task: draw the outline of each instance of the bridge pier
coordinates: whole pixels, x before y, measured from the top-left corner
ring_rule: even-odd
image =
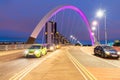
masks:
[[[27,41],[26,44],[33,44],[34,43],[36,38],[34,38],[30,36]]]

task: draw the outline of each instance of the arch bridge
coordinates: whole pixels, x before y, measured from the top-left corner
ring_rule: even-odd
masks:
[[[35,28],[29,38],[27,42],[28,43],[34,43],[35,40],[44,26],[45,26],[46,22],[48,22],[51,17],[52,17],[59,12],[66,9],[70,9],[77,12],[85,23],[87,27],[91,41],[92,45],[94,45],[95,39],[94,41],[94,36],[93,36],[91,31],[89,22],[84,13],[78,8],[74,6],[70,5],[61,5],[63,6],[59,6],[53,9],[44,16]]]

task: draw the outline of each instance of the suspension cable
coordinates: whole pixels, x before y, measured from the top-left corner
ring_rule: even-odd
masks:
[[[66,25],[67,23],[66,27],[69,27],[70,22],[70,18],[71,14],[70,15],[71,11],[67,16],[67,20]],[[68,28],[66,31],[66,37],[69,33]]]
[[[70,16],[72,17],[72,20],[70,30],[69,34],[71,35],[73,31],[72,32],[73,29],[75,16],[74,15]]]
[[[60,32],[62,33],[63,21],[64,23],[63,19],[64,21],[64,10],[62,13],[62,18],[61,22],[62,20],[60,27]]]
[[[77,17],[76,21],[77,19],[75,26],[76,24],[76,28],[78,26],[79,27],[78,21],[79,21]],[[76,36],[77,34],[76,38],[78,39],[79,31],[80,30],[76,31]]]

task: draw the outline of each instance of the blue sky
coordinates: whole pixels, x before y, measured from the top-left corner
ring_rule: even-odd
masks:
[[[79,8],[84,12],[88,19],[90,23],[95,19],[95,13],[97,10],[97,9],[101,8],[106,10],[107,22],[107,26],[108,38],[109,40],[113,40],[120,39],[120,35],[119,37],[120,31],[119,32],[120,28],[120,12],[119,10],[120,0],[80,0],[0,0],[0,40],[13,40],[22,41],[20,40],[26,41],[29,36],[32,32],[33,30],[42,18],[44,16],[51,10],[57,6],[66,4],[73,5]],[[53,20],[56,16],[56,19],[58,27],[58,31],[59,31],[67,37],[69,38],[70,34],[73,34],[78,40],[83,41],[90,41],[89,34],[84,22],[83,21],[74,11],[69,10],[65,10],[65,11],[58,13],[55,17],[54,15]],[[103,40],[104,40],[104,21],[103,17],[100,21],[100,39]],[[61,17],[63,17],[63,12],[64,14],[64,18],[63,23],[64,23],[61,27]],[[41,32],[37,39],[38,40],[39,40],[43,37],[40,37],[43,35]],[[61,28],[62,30],[62,31],[60,30]],[[74,26],[71,26],[72,25]]]

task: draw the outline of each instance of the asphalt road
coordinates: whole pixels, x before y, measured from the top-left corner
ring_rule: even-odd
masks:
[[[91,48],[92,49],[85,47],[69,47],[69,50],[68,50],[71,55],[76,59],[77,59],[80,64],[81,64],[91,73],[99,80],[120,80],[120,59],[114,59],[110,58],[112,59],[108,58],[110,59],[105,59],[98,56],[94,56],[93,53],[93,49]]]
[[[23,70],[25,70],[27,68],[28,69],[37,65],[38,65],[38,62],[42,61],[44,58],[48,56],[48,55],[43,56],[40,58],[26,58],[23,56],[23,52],[18,52],[20,53],[16,53],[3,56],[0,56],[0,80],[10,80],[12,77],[13,76],[22,71]],[[48,54],[50,54],[49,52]]]
[[[68,53],[72,55],[72,57],[74,57],[79,63],[80,64],[84,66],[96,79],[101,80],[120,80],[120,59],[116,60],[118,59],[107,59],[101,58],[97,56],[94,56],[93,53],[93,48],[89,47],[82,47],[71,46],[64,48],[67,49]],[[39,64],[46,60],[49,55],[51,53],[48,53],[48,55],[46,55],[40,58],[24,58],[22,53],[18,53],[14,55],[10,55],[2,56],[0,58],[0,80],[7,80],[11,79],[12,80],[12,76],[14,76],[18,74],[16,73],[21,73],[22,71],[26,72],[23,70],[29,71],[26,69],[30,69],[36,66],[41,65]],[[64,49],[60,49],[64,51],[62,52],[65,52]]]

